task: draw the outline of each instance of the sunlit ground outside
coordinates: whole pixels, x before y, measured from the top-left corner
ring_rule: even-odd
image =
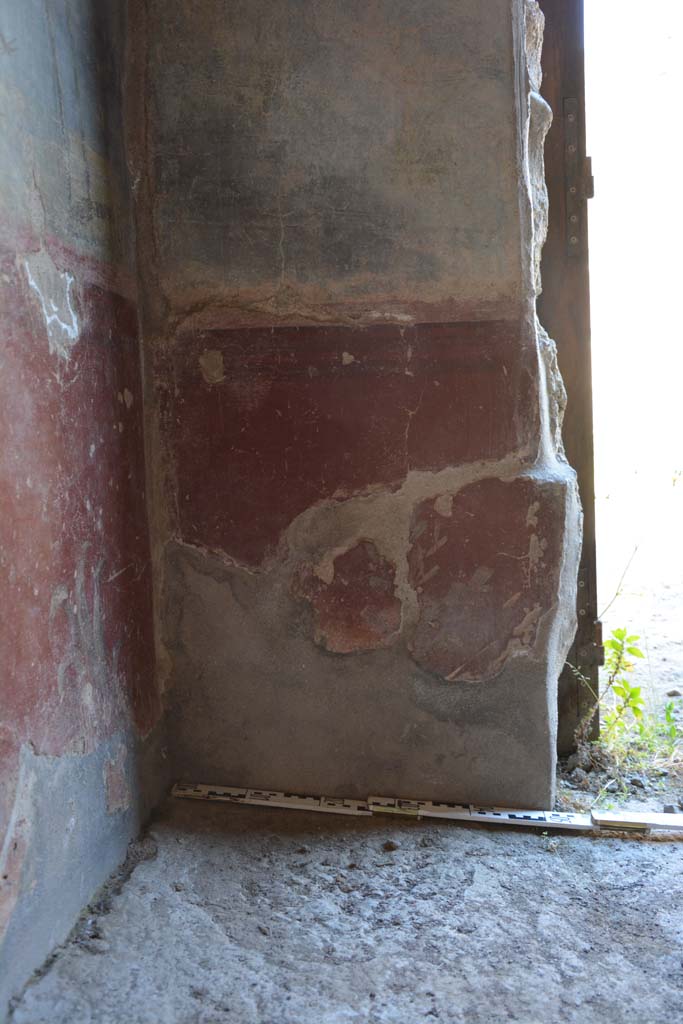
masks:
[[[588,152],[593,158],[596,194],[589,204],[589,217],[599,601],[606,633],[622,625],[638,635],[645,658],[637,663],[637,678],[652,709],[662,711],[671,690],[683,691],[683,167],[683,0],[585,0],[585,20]],[[678,723],[683,725],[683,699],[673,698]]]

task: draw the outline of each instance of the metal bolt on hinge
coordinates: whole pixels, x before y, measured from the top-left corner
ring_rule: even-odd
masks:
[[[566,198],[566,240],[567,252],[575,257],[585,251],[585,214],[584,201],[593,196],[593,183],[590,158],[580,158],[580,151],[582,143],[579,128],[581,109],[577,98],[570,97],[563,100],[564,116],[565,168]]]

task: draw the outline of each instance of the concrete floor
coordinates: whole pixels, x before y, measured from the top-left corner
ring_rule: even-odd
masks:
[[[339,817],[176,801],[167,803],[136,855],[138,862],[127,881],[115,883],[71,940],[29,987],[13,1013],[13,1024],[357,1024],[414,1024],[419,1020],[453,1022],[634,1022],[648,1024],[683,1021],[683,844],[679,842],[543,834],[433,823]]]

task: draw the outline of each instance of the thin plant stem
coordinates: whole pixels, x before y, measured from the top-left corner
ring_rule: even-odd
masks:
[[[627,573],[639,548],[639,544],[636,544],[632,553],[624,569],[620,578],[616,589],[611,599],[605,608],[600,611],[598,615],[598,619],[602,620],[606,613],[614,603],[618,596],[620,596],[622,586]]]

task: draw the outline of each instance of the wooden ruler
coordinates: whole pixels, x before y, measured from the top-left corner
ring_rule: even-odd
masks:
[[[649,812],[605,812],[594,810],[589,813],[525,810],[375,796],[370,796],[365,800],[297,794],[279,791],[197,784],[176,783],[171,791],[174,797],[359,816],[389,814],[418,818],[436,818],[457,821],[576,831],[622,831],[645,833],[657,830],[683,832],[683,814],[672,814]]]

